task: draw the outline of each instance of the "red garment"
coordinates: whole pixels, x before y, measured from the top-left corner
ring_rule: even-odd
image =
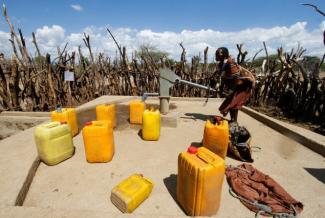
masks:
[[[224,63],[222,67],[222,71],[224,72],[223,77],[227,79],[232,79],[236,78],[240,76],[240,70],[239,65],[235,62],[234,61],[230,55],[229,57]]]
[[[235,89],[232,94],[229,95],[223,102],[219,108],[219,111],[224,115],[225,115],[232,109],[239,109],[249,100],[251,93],[251,86],[250,82],[246,81],[244,83],[235,87]]]

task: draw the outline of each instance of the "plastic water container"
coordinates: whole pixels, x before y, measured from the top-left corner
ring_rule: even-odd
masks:
[[[65,122],[70,126],[72,133],[73,137],[74,136],[78,134],[78,131],[77,117],[76,113],[75,108],[57,108],[57,110],[51,112],[51,117],[52,121]]]
[[[71,157],[74,152],[74,148],[72,140],[72,135],[70,127],[66,124],[58,122],[49,122],[51,123],[42,124],[36,127],[34,134],[35,141],[40,159],[45,163],[49,165],[54,165],[59,163]]]
[[[209,120],[207,120],[205,125],[203,141],[203,146],[218,155],[224,159],[226,157],[228,148],[229,140],[229,130],[228,121],[224,120],[220,120],[218,121],[214,124]]]
[[[96,118],[98,121],[107,120],[111,122],[114,128],[116,127],[116,108],[115,104],[101,104],[96,106]]]
[[[143,114],[142,131],[142,137],[144,140],[148,140],[155,141],[159,139],[160,133],[160,114],[159,110],[149,109],[151,110],[145,110]]]
[[[123,181],[111,190],[111,200],[112,202],[121,212],[126,213],[131,213],[146,199],[147,199],[150,194],[152,190],[154,185],[152,181],[150,179],[146,178],[139,174],[134,174]]]
[[[188,216],[211,216],[217,213],[220,203],[222,186],[225,170],[225,164],[223,159],[209,150],[203,147],[199,148],[194,147],[190,147],[187,152],[183,152],[179,154],[178,161],[177,190],[177,200]]]
[[[86,160],[91,163],[99,163],[108,162],[112,160],[114,153],[115,149],[113,131],[112,124],[108,121],[92,121],[86,123],[82,131],[83,138],[85,150]]]
[[[143,113],[145,109],[145,103],[139,100],[134,100],[129,103],[130,121],[131,124],[142,124],[142,119]]]

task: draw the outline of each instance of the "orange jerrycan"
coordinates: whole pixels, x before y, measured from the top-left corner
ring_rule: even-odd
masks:
[[[78,130],[77,117],[76,113],[75,108],[57,108],[57,110],[51,112],[51,117],[52,121],[67,122],[67,123],[70,127],[72,132],[73,137],[74,136],[78,134]]]
[[[152,190],[154,185],[152,181],[150,179],[146,178],[139,174],[134,174],[123,181],[111,190],[111,200],[112,202],[121,212],[126,213],[130,213],[134,211],[145,199],[147,199],[150,194]]]
[[[111,122],[114,129],[116,126],[116,109],[115,104],[101,104],[96,106],[96,117],[98,121],[103,120],[107,120]]]
[[[153,109],[147,110],[145,110],[143,114],[142,131],[142,135],[143,139],[149,141],[149,140],[154,141],[158,140],[160,135],[160,114],[159,110],[156,110],[152,108]]]
[[[91,163],[95,163],[108,162],[112,160],[114,153],[115,149],[114,148],[114,144],[113,129],[109,121],[94,121],[90,122],[86,122],[84,127],[82,131],[86,157],[87,161]]]
[[[67,124],[58,122],[51,122],[49,123],[43,124],[36,127],[34,135],[39,157],[45,163],[49,165],[54,165],[59,163],[69,158],[73,155],[74,151],[74,146],[73,146],[71,130]]]
[[[139,100],[132,100],[129,105],[130,119],[130,123],[133,124],[142,124],[142,116],[145,109],[145,103]]]
[[[206,121],[204,132],[203,142],[203,146],[207,148],[224,159],[226,157],[229,141],[229,132],[228,121],[219,119],[218,120],[218,116],[216,119],[216,123],[214,124],[209,120]]]
[[[198,148],[190,146],[187,152],[183,152],[179,155],[178,160],[177,192],[177,200],[188,216],[212,216],[218,211],[220,204],[222,186],[225,170],[225,164],[223,159],[209,150],[203,147]]]

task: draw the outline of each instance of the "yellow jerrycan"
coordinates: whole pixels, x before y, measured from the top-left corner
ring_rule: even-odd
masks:
[[[75,108],[57,108],[56,110],[51,112],[51,119],[52,121],[65,122],[70,126],[72,133],[73,137],[74,136],[78,134],[78,130],[77,117]]]
[[[143,201],[147,199],[150,194],[152,190],[154,185],[152,181],[149,179],[144,177],[140,174],[134,174],[123,181],[111,190],[111,200],[112,202],[121,212],[126,213],[132,213]]]
[[[116,126],[116,108],[115,104],[101,104],[96,106],[96,119],[99,121],[103,120],[107,120],[111,122],[114,129]]]
[[[145,103],[139,100],[134,100],[129,103],[130,122],[132,124],[142,124],[142,116],[145,109]]]
[[[112,160],[115,150],[114,138],[113,133],[113,128],[110,121],[93,121],[89,122],[86,122],[84,127],[82,131],[83,138],[85,150],[86,160],[90,163],[99,163],[108,162]]]
[[[225,164],[223,159],[209,150],[203,147],[198,148],[190,146],[187,152],[183,152],[179,154],[178,161],[177,190],[177,200],[188,216],[212,216],[218,211],[220,204],[222,186],[225,170]]]
[[[39,156],[42,161],[48,165],[54,165],[59,163],[71,157],[74,152],[74,148],[72,140],[72,136],[70,127],[66,123],[54,122],[49,122],[51,123],[42,124],[36,127],[34,134],[34,136]]]
[[[156,141],[159,139],[160,133],[160,114],[159,110],[156,110],[152,108],[149,110],[145,110],[143,114],[142,131],[142,137],[144,140],[151,141]]]
[[[216,123],[214,124],[209,120],[206,121],[204,132],[203,142],[203,146],[218,155],[224,159],[226,157],[228,148],[229,140],[229,130],[228,121],[224,120],[222,120],[218,117],[216,117]]]

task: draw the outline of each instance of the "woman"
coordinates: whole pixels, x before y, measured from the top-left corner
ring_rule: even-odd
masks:
[[[219,108],[219,110],[224,117],[230,112],[230,116],[232,121],[237,121],[238,114],[238,110],[246,103],[250,96],[252,88],[255,86],[255,78],[251,72],[235,63],[229,53],[228,48],[222,47],[217,49],[216,54],[216,60],[218,64],[219,70],[222,79],[221,92],[222,93],[227,90],[231,92],[226,96],[226,98]]]

